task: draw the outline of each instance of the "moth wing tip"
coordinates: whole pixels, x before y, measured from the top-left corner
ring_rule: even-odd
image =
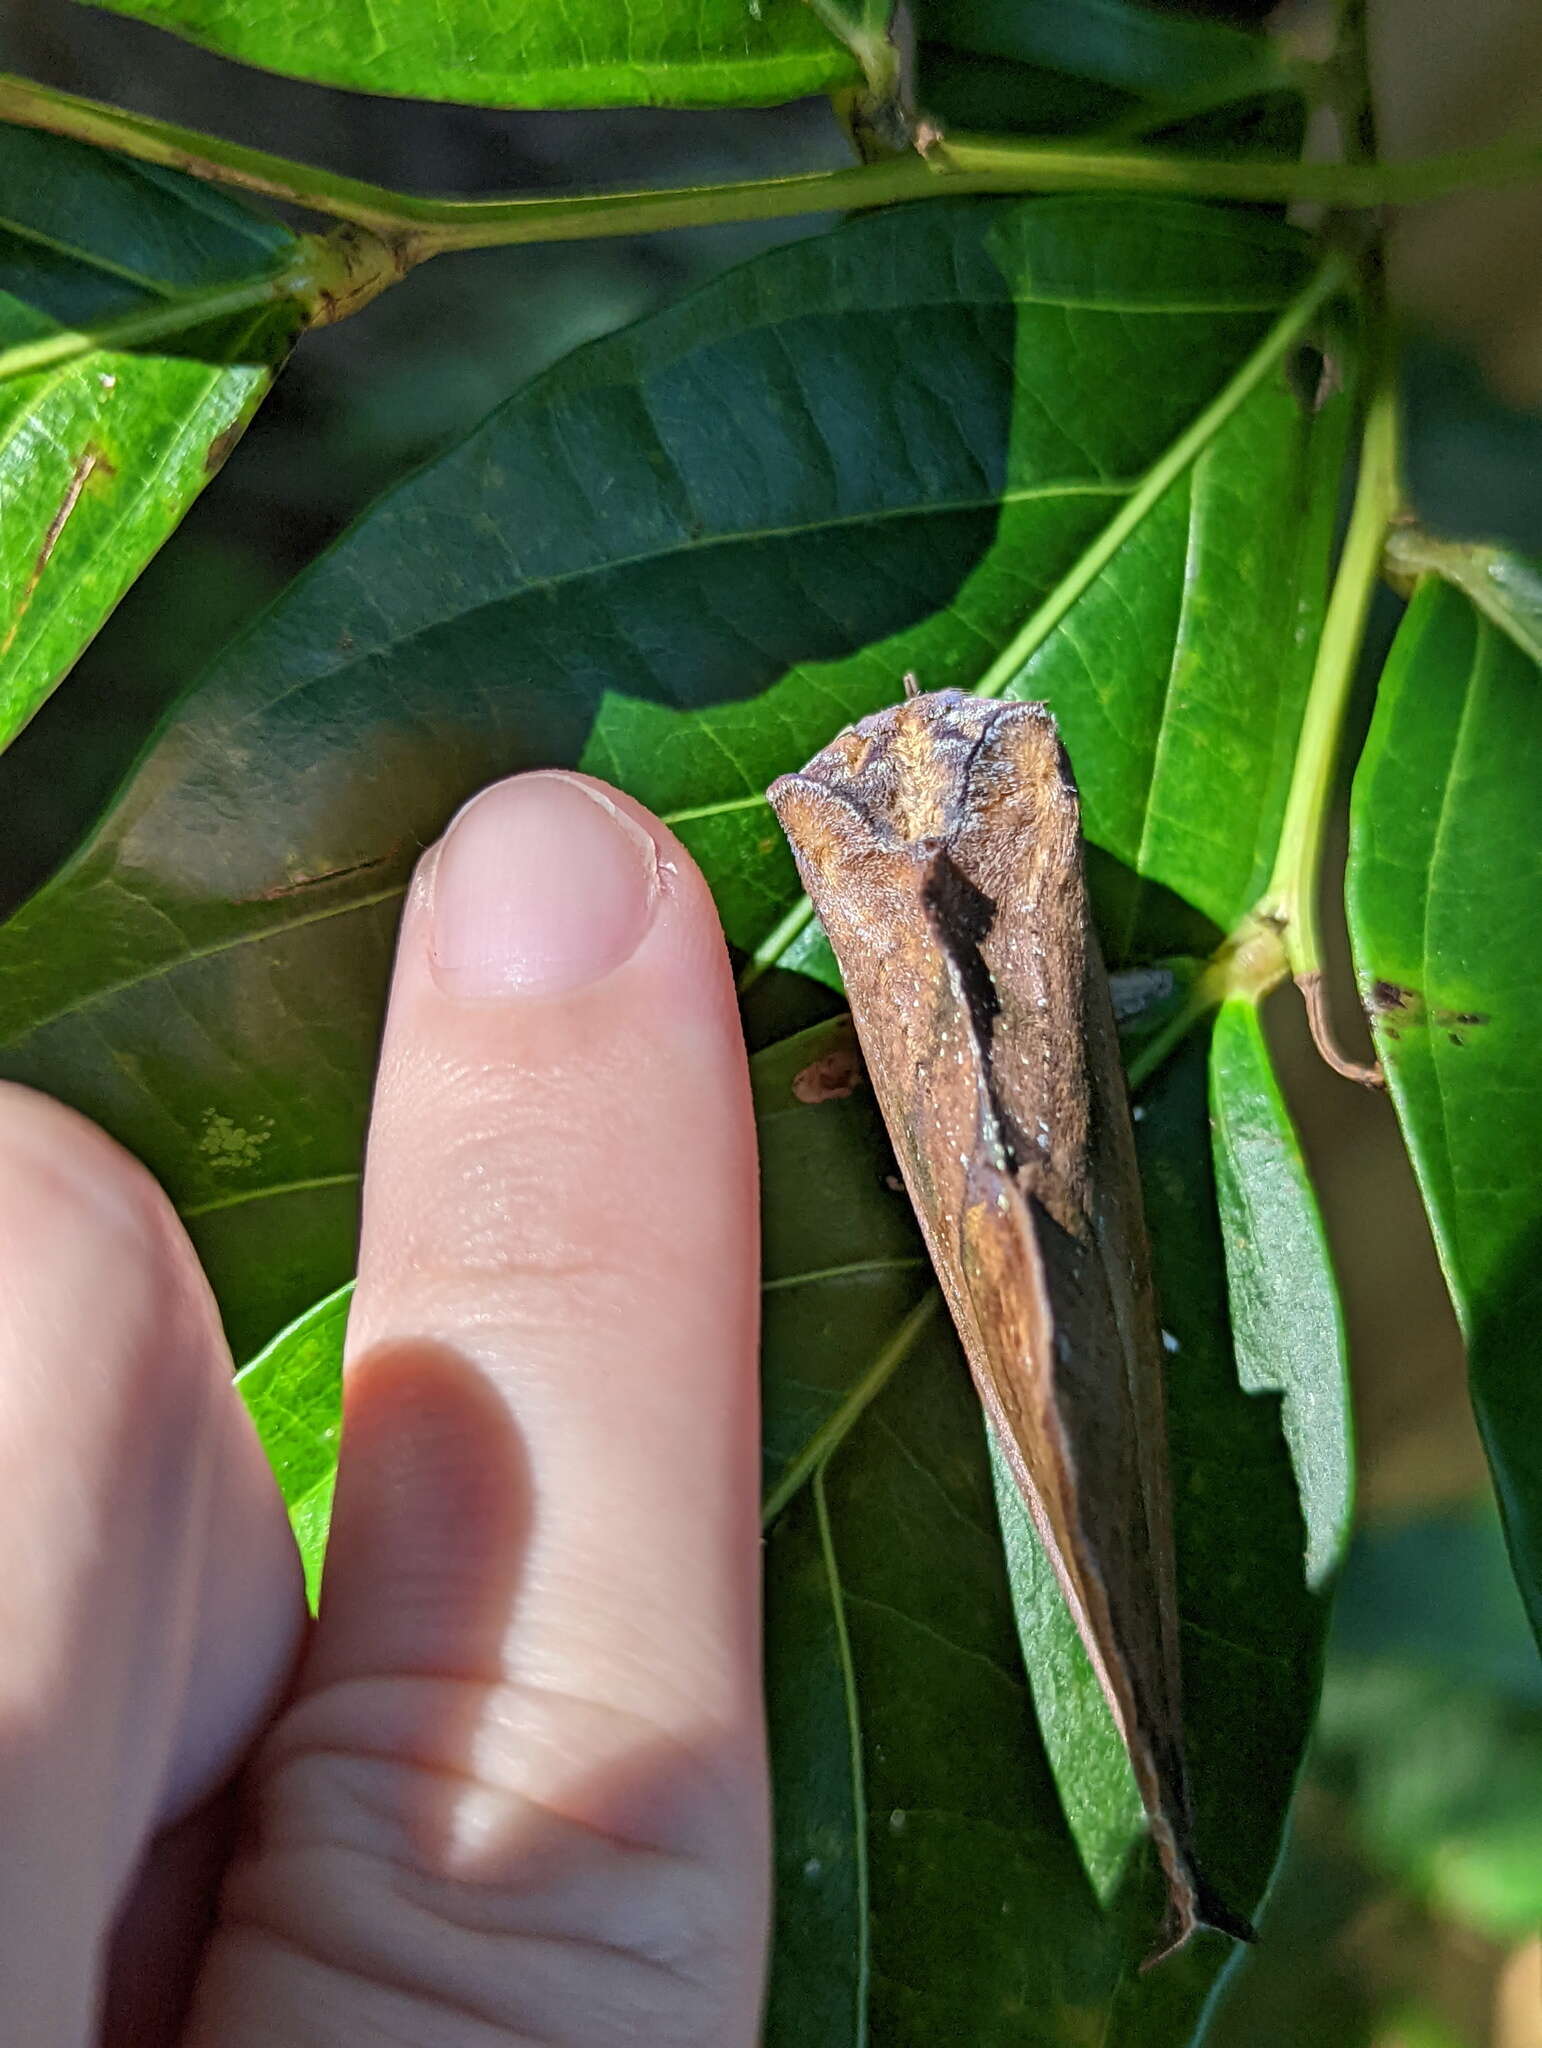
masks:
[[[1171,1897],[1158,1943],[1139,1965],[1143,1974],[1182,1950],[1197,1931],[1205,1930],[1221,1934],[1239,1943],[1256,1944],[1259,1938],[1253,1923],[1246,1916],[1232,1910],[1196,1871],[1192,1876],[1192,1892],[1187,1898]]]

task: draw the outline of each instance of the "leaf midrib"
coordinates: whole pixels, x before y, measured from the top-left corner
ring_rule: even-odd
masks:
[[[75,245],[5,215],[0,217],[0,231],[76,263],[82,268],[133,286],[151,296],[170,301],[180,295],[176,287],[84,248]],[[21,303],[34,305],[33,301],[24,298]]]
[[[856,1887],[857,1946],[856,2001],[853,2048],[864,2048],[867,2042],[871,1963],[871,1904],[868,1853],[869,1826],[861,1710],[845,1607],[845,1594],[836,1553],[822,1469],[813,1475],[813,1495],[821,1558],[828,1595],[848,1731],[853,1827],[853,1853]]]
[[[502,611],[577,583],[596,581],[637,568],[746,545],[795,540],[911,518],[955,517],[1043,499],[1128,496],[1139,481],[1060,479],[1046,484],[948,500],[920,499],[904,505],[878,506],[797,524],[743,528],[717,534],[683,535],[663,545],[525,580],[496,595],[421,621],[409,629],[351,650],[349,659],[301,676],[287,688],[250,706],[228,730],[233,735],[254,718],[266,717],[294,697],[379,659],[384,652],[396,653],[449,626],[459,626],[487,612]],[[696,712],[700,707],[675,704],[673,709]]]
[[[787,528],[750,529],[683,542],[519,585],[517,590],[433,620],[354,655],[349,661],[312,673],[248,710],[224,731],[223,738],[232,739],[245,725],[309,689],[334,682],[351,669],[379,658],[383,646],[398,651],[445,625],[540,598],[563,583],[601,578],[646,563],[669,560],[702,548],[747,545],[825,533],[838,528],[905,518],[926,520],[994,509],[1003,505],[1064,496],[1114,497],[1126,495],[1132,486],[1121,481],[1099,483],[1066,481],[981,497],[888,507]],[[114,995],[175,972],[195,961],[290,933],[318,921],[366,910],[403,893],[405,882],[315,908],[305,914],[271,920],[231,933],[208,945],[182,950],[137,972],[92,988],[88,993],[40,1013],[7,1035],[8,1043],[88,1010]],[[682,813],[661,813],[663,823],[684,822],[705,807],[688,805]],[[762,791],[744,791],[745,806],[765,802]],[[724,807],[741,799],[722,799]]]

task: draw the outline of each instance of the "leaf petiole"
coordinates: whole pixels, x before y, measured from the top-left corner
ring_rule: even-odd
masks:
[[[1334,1045],[1323,1000],[1320,900],[1324,832],[1342,732],[1372,596],[1382,572],[1384,545],[1399,506],[1397,395],[1393,362],[1384,346],[1380,348],[1364,423],[1353,507],[1329,601],[1298,742],[1273,873],[1255,914],[1280,931],[1290,971],[1302,990],[1318,1049],[1335,1070],[1374,1086],[1381,1074],[1350,1059]]]

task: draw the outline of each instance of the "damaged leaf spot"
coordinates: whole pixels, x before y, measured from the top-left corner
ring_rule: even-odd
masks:
[[[31,572],[4,640],[0,644],[0,657],[10,651],[60,538],[93,474],[99,469],[106,478],[116,475],[116,468],[95,444],[88,444],[77,461],[60,503],[45,533]]]
[[[240,902],[272,902],[285,900],[312,889],[389,866],[399,850],[394,847],[383,854],[315,873],[299,872],[250,895],[233,899]]]
[[[1367,995],[1367,1009],[1386,1037],[1396,1040],[1402,1035],[1393,1025],[1421,1026],[1427,1023],[1446,1032],[1451,1043],[1459,1046],[1465,1043],[1464,1032],[1486,1026],[1492,1020],[1487,1012],[1441,1008],[1426,1009],[1425,996],[1418,990],[1380,979],[1370,985]]]
[[[847,1033],[836,1046],[799,1072],[792,1081],[792,1093],[799,1102],[814,1105],[850,1097],[866,1081],[866,1072],[854,1038]]]
[[[211,1109],[204,1112],[202,1129],[197,1148],[215,1171],[238,1172],[255,1166],[272,1133],[273,1118],[263,1118],[256,1129],[244,1129],[226,1115]]]
[[[244,421],[239,418],[232,422],[213,438],[209,444],[204,461],[204,472],[211,475],[220,469],[242,434]]]
[[[1388,1010],[1415,1010],[1423,1000],[1417,989],[1406,989],[1394,981],[1372,981],[1366,1000],[1375,1016],[1384,1016]]]

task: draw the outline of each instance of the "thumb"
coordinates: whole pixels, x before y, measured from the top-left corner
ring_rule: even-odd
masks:
[[[750,2044],[756,2035],[766,1902],[765,1788],[758,1674],[755,1182],[747,1074],[721,935],[705,885],[677,842],[639,807],[583,778],[550,773],[496,786],[467,807],[421,872],[404,922],[370,1141],[359,1290],[350,1333],[343,1460],[320,1619],[299,1689],[253,1773],[251,1846],[233,1869],[193,2031],[196,2043],[399,2041]]]

